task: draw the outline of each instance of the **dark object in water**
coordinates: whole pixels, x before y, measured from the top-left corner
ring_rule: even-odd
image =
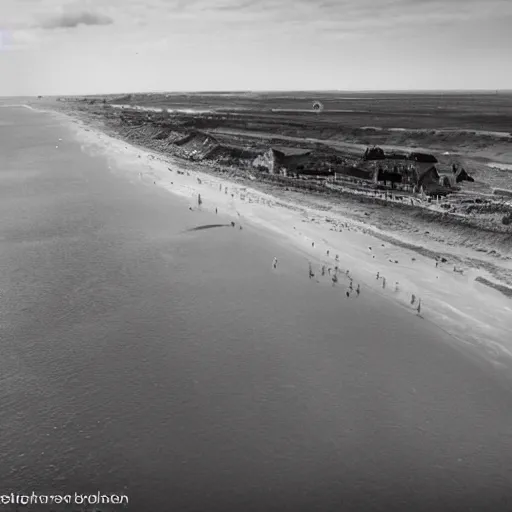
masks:
[[[231,221],[231,226],[234,227],[235,227],[235,222],[233,221]]]
[[[346,297],[348,298],[350,296],[350,292],[348,291],[346,291]]]

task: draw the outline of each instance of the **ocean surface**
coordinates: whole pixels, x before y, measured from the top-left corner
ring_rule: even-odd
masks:
[[[250,226],[232,229],[229,218],[188,209],[188,201],[142,181],[124,168],[110,164],[106,156],[83,146],[63,120],[23,108],[0,108],[0,494],[118,493],[129,497],[128,510],[158,512],[413,511],[512,510],[512,394],[509,384],[489,366],[458,349],[438,329],[379,297],[345,298],[343,289],[309,280],[305,258],[272,235]],[[18,508],[0,503],[0,510],[86,510],[77,506]],[[88,510],[123,510],[118,504]],[[274,255],[280,259],[276,272],[270,268]],[[194,227],[228,224],[198,230]]]

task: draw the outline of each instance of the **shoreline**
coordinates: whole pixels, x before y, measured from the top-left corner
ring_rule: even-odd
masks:
[[[401,243],[376,228],[370,229],[366,224],[331,211],[323,211],[307,204],[298,204],[235,181],[206,172],[196,163],[179,159],[148,148],[137,147],[69,113],[50,111],[71,123],[78,138],[88,145],[98,146],[120,167],[132,168],[132,178],[161,187],[190,201],[192,209],[196,207],[199,193],[203,202],[201,208],[230,216],[237,222],[242,220],[244,226],[254,225],[273,232],[304,255],[306,272],[308,259],[312,262],[315,274],[319,275],[321,265],[335,266],[334,255],[339,254],[341,275],[337,285],[344,293],[349,284],[344,274],[348,268],[355,283],[361,284],[362,293],[374,292],[417,315],[415,307],[410,304],[412,293],[422,300],[421,318],[417,321],[430,321],[458,340],[459,345],[465,345],[484,353],[494,364],[501,366],[503,355],[509,360],[512,356],[512,344],[506,345],[507,333],[512,332],[512,305],[509,298],[490,286],[489,273],[479,269],[470,268],[462,275],[453,272],[451,262],[436,267],[431,255],[440,253],[423,246],[424,254],[420,254],[405,242]],[[387,284],[384,289],[382,279],[376,280],[377,271],[386,278]],[[387,235],[388,241],[382,241]]]

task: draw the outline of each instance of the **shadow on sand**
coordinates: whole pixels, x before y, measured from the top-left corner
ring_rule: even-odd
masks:
[[[203,225],[188,229],[184,232],[189,232],[201,230],[216,228],[223,227],[232,227],[231,224],[210,224],[206,225]]]

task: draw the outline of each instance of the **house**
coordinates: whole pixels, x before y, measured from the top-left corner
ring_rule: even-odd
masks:
[[[449,168],[444,167],[439,170],[440,176],[439,184],[447,188],[456,188],[458,184],[464,181],[474,182],[474,178],[470,176],[464,168],[460,167],[454,164]]]
[[[367,148],[363,156],[363,160],[382,160],[386,158],[384,151],[379,147],[375,146],[371,148]]]
[[[416,189],[418,190],[422,189],[426,194],[433,193],[439,193],[440,189],[439,181],[440,177],[438,172],[436,166],[431,164],[430,167],[420,171],[416,170]]]
[[[262,155],[256,158],[253,162],[254,167],[267,169],[270,174],[275,174],[281,171],[281,169],[285,169],[287,173],[297,173],[305,170],[305,166],[310,160],[310,156],[313,151],[300,148],[286,147],[272,147]]]
[[[377,182],[384,182],[385,186],[390,181],[392,188],[394,188],[395,183],[401,183],[403,179],[402,173],[398,172],[397,167],[392,171],[387,170],[380,168],[378,169],[377,176]]]

